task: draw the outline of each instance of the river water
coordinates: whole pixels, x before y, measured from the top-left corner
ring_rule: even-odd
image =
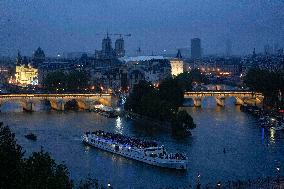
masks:
[[[190,107],[185,109],[192,115],[198,127],[192,131],[192,136],[185,139],[175,139],[169,133],[142,123],[138,124],[128,121],[123,118],[110,119],[91,112],[68,112],[44,111],[31,113],[21,112],[12,112],[0,113],[0,120],[9,125],[16,134],[17,139],[28,155],[32,152],[40,150],[41,146],[52,154],[58,163],[64,162],[68,166],[72,178],[78,180],[89,175],[98,179],[103,183],[110,183],[116,188],[145,188],[180,187],[196,184],[197,174],[201,175],[200,179],[202,184],[241,179],[254,179],[258,177],[276,176],[276,166],[284,167],[284,132],[277,132],[260,128],[255,118],[240,111],[238,106],[234,106],[232,102],[228,101],[225,107],[217,107],[211,99],[203,101],[203,108],[196,108]],[[83,132],[96,129],[103,130],[156,141],[160,144],[164,144],[168,151],[177,151],[186,153],[189,158],[189,168],[186,172],[165,169],[130,160],[101,150],[87,147],[81,143],[80,138]],[[24,135],[30,132],[34,133],[39,137],[36,142],[27,140]],[[226,153],[222,152],[225,147]]]

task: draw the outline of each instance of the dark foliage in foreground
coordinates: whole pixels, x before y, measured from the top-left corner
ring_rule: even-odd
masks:
[[[22,185],[24,177],[24,167],[25,161],[24,163],[23,157],[24,153],[22,152],[22,148],[16,143],[15,136],[12,132],[11,134],[9,127],[4,127],[2,121],[0,124],[0,188],[13,188],[17,189],[18,188],[22,188]]]
[[[24,153],[21,146],[16,143],[15,134],[11,132],[8,126],[4,126],[2,122],[0,122],[0,189],[70,189],[75,188],[72,180],[70,179],[68,170],[66,166],[62,164],[57,164],[50,154],[42,150],[42,148],[40,152],[35,152],[29,157],[25,158]],[[98,181],[93,179],[88,179],[88,180],[80,182],[79,189],[85,189],[98,188]]]
[[[60,164],[56,164],[55,162],[48,153],[42,150],[39,152],[34,152],[29,158],[24,158],[24,153],[21,147],[16,143],[15,136],[10,130],[8,126],[3,126],[3,123],[1,123],[0,128],[0,188],[15,189],[19,188],[24,189],[42,189],[52,188],[63,189],[68,189],[73,187],[73,183],[69,177],[69,173],[65,165]]]

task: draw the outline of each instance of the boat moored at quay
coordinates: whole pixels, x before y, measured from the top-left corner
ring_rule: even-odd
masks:
[[[143,162],[148,164],[166,168],[185,170],[187,169],[187,165],[188,159],[184,154],[178,153],[172,154],[174,153],[167,153],[164,146],[159,146],[156,142],[140,140],[140,139],[128,137],[123,135],[105,132],[100,130],[93,132],[87,132],[83,135],[82,140],[85,144],[116,154],[132,159]]]

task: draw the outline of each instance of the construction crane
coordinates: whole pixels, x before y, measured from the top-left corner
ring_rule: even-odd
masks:
[[[123,34],[120,33],[116,34],[111,34],[114,35],[119,36],[121,38],[123,36],[127,37],[131,37],[131,34]]]
[[[94,35],[102,35],[106,36],[104,35],[109,36],[119,36],[121,39],[124,35],[124,37],[131,37],[131,34],[127,34],[117,33],[112,33],[114,34],[110,33],[107,32],[107,34],[97,33]]]

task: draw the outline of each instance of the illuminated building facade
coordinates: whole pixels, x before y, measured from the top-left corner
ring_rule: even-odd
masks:
[[[15,79],[11,78],[9,82],[14,84],[23,86],[32,85],[38,85],[38,69],[31,66],[28,59],[26,57],[22,58],[20,54],[20,52],[18,52],[17,60],[16,64],[15,75]]]
[[[182,73],[183,73],[184,69],[184,62],[183,62],[180,50],[179,49],[176,57],[175,59],[174,57],[174,59],[170,61],[171,67],[171,72],[172,76],[176,76]]]
[[[21,66],[16,66],[16,71],[15,76],[16,80],[16,84],[23,85],[23,86],[30,85],[38,85],[38,69],[34,68],[30,65],[19,65]]]

